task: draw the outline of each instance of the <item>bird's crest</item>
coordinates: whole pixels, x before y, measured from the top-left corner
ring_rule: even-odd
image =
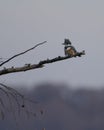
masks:
[[[71,45],[71,41],[68,39],[64,39],[64,43],[61,44],[65,45]]]

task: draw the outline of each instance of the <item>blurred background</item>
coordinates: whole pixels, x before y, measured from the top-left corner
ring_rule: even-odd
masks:
[[[24,96],[30,100],[30,99],[35,102],[34,103],[27,101],[24,102],[24,107],[22,107],[22,100],[18,100],[21,105],[19,107],[16,100],[12,97],[10,101],[6,97],[4,101],[4,95],[2,96],[5,108],[4,106],[3,108],[1,103],[0,108],[0,129],[3,130],[54,130],[70,130],[68,129],[75,130],[103,130],[104,128],[104,89],[94,90],[96,89],[74,89],[74,91],[71,87],[64,84],[57,84],[43,83],[41,84],[33,87],[35,88],[31,90],[33,91],[28,91],[23,85],[19,91],[20,92],[25,95]],[[12,104],[9,104],[11,100]],[[0,96],[1,98],[1,94],[0,92]]]
[[[36,121],[32,120],[36,127],[30,129],[40,129],[45,126],[49,129],[61,129],[59,130],[70,129],[100,130],[104,130],[103,122],[104,118],[103,113],[103,101],[104,73],[104,62],[103,58],[104,52],[104,35],[104,14],[103,16],[104,8],[104,1],[100,0],[42,0],[0,0],[0,58],[9,58],[14,55],[30,48],[37,44],[46,40],[47,43],[21,56],[16,58],[0,68],[13,66],[15,67],[19,67],[29,63],[33,64],[45,59],[50,58],[54,58],[58,56],[64,56],[64,48],[62,44],[65,38],[69,39],[78,51],[86,50],[86,55],[81,57],[66,60],[50,64],[40,69],[32,70],[24,73],[24,72],[5,75],[0,77],[0,82],[5,83],[5,84],[24,92],[28,95],[33,95],[39,98],[43,108],[46,104],[46,116],[44,120],[40,119]],[[4,122],[0,123],[4,130],[7,130],[3,126]],[[22,127],[21,127],[21,129],[27,129]],[[34,91],[34,94],[31,92]],[[40,124],[37,123],[44,123]]]

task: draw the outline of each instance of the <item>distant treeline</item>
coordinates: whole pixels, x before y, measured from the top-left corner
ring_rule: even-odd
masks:
[[[34,117],[34,118],[30,116],[29,118],[25,119],[21,116],[16,119],[16,121],[18,124],[19,130],[24,130],[22,129],[29,130],[41,130],[45,127],[45,130],[104,130],[104,90],[80,89],[74,90],[69,86],[67,86],[63,84],[52,84],[48,83],[44,84],[36,85],[32,91],[26,91],[25,89],[24,93],[27,97],[37,102],[38,102],[35,107],[30,107],[31,111],[36,111],[36,117]],[[7,125],[8,126],[8,130],[13,130],[17,127],[15,122],[11,116],[11,121],[9,118],[9,121],[5,120],[1,122],[0,123],[0,129],[6,129]],[[9,114],[6,115],[9,116]],[[29,108],[28,104],[27,105]]]

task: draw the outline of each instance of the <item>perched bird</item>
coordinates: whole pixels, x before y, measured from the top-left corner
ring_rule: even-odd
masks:
[[[65,39],[64,41],[65,42],[61,44],[65,45],[64,50],[66,56],[75,56],[77,52],[74,46],[72,46],[70,40],[69,39]]]

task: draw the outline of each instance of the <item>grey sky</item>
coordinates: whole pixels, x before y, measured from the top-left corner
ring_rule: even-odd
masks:
[[[63,47],[61,44],[64,40],[64,38],[69,38],[72,42],[75,47],[80,51],[85,50],[87,54],[81,58],[75,58],[56,63],[51,64],[41,69],[34,70],[24,73],[11,74],[7,75],[1,77],[1,81],[6,81],[4,82],[9,83],[16,84],[14,83],[30,85],[37,83],[43,82],[44,81],[65,82],[74,86],[83,85],[88,85],[96,87],[104,85],[104,57],[103,59],[104,51],[104,8],[104,0],[8,0],[0,0],[0,46],[1,44],[0,51],[0,56],[7,58],[17,53],[29,48],[33,46],[37,43],[47,40],[49,42],[45,45],[41,46],[35,50],[31,52],[12,61],[5,66],[11,67],[12,65],[17,66],[21,66],[27,63],[36,63],[42,59],[52,58],[59,55],[64,55]]]

